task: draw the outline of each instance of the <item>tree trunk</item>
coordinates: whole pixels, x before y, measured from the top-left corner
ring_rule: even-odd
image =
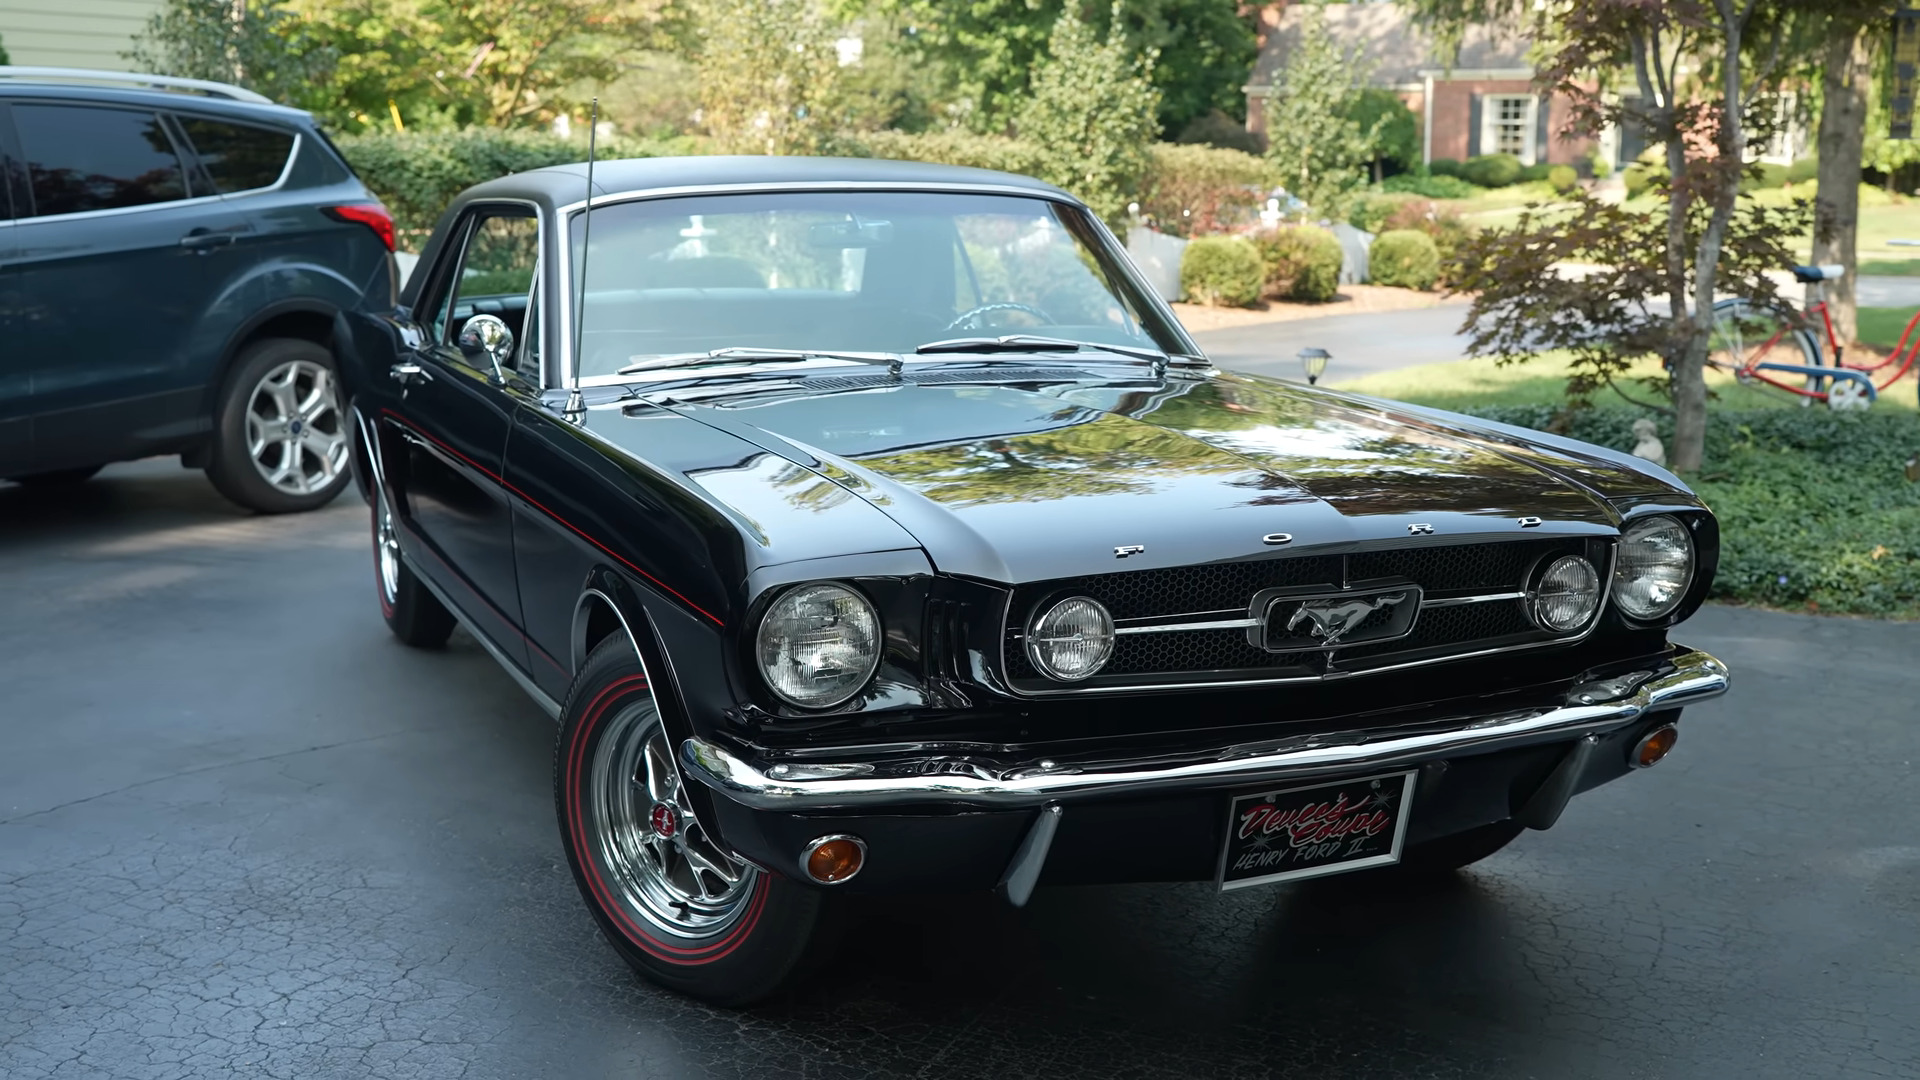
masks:
[[[1822,107],[1817,138],[1818,176],[1811,258],[1815,264],[1839,263],[1847,269],[1843,278],[1825,284],[1825,293],[1836,339],[1845,346],[1856,337],[1856,291],[1858,191],[1861,177],[1866,116],[1871,75],[1868,44],[1862,27],[1838,30],[1827,44]]]
[[[1704,368],[1707,340],[1694,325],[1687,289],[1687,265],[1686,223],[1692,196],[1678,183],[1669,193],[1665,259],[1672,337],[1675,347],[1671,356],[1671,392],[1675,410],[1675,436],[1669,463],[1677,473],[1697,471],[1703,461],[1706,399]],[[1670,177],[1680,178],[1686,174],[1685,143],[1676,133],[1665,143]]]

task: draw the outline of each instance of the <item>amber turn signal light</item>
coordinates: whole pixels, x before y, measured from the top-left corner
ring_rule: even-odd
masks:
[[[1664,758],[1672,749],[1677,742],[1678,728],[1672,725],[1665,725],[1648,733],[1636,745],[1630,757],[1630,764],[1636,768],[1644,768],[1652,766]]]
[[[831,835],[818,838],[810,842],[803,851],[800,862],[805,875],[816,883],[829,885],[843,883],[853,878],[862,868],[866,853],[865,843],[858,838],[848,835]]]

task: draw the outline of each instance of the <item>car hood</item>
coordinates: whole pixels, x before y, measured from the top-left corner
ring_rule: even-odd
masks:
[[[1678,484],[1610,451],[1426,411],[1258,378],[1218,373],[1101,379],[1071,368],[1049,378],[1036,369],[1019,382],[997,381],[992,365],[980,365],[979,381],[881,380],[793,380],[781,388],[693,401],[667,399],[662,407],[771,451],[851,491],[913,537],[941,571],[1013,583],[1127,569],[1196,564],[1363,541],[1499,535],[1612,532],[1619,520],[1608,499],[1675,491]],[[894,545],[898,532],[866,539],[873,549]],[[863,550],[860,536],[847,536],[846,552]]]

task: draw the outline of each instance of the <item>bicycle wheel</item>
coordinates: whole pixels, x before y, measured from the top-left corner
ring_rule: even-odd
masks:
[[[1798,383],[1802,406],[1808,406],[1823,393],[1828,379],[1811,375],[1801,377],[1789,372],[1764,372],[1757,367],[1764,362],[1817,367],[1826,365],[1821,349],[1796,312],[1783,306],[1757,304],[1743,298],[1730,298],[1714,304],[1714,323],[1709,342],[1708,365],[1730,370],[1744,383],[1762,382],[1793,391]]]

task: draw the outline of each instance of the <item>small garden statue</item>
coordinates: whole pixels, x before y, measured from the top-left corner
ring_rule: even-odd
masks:
[[[1633,421],[1632,428],[1636,441],[1632,454],[1664,467],[1666,458],[1664,448],[1656,433],[1656,425],[1652,419],[1643,418]]]

